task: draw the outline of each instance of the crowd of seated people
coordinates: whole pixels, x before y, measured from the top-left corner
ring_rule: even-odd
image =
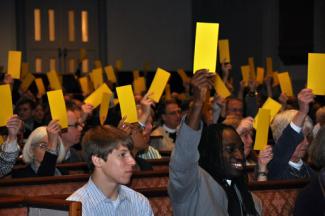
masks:
[[[193,76],[191,83],[183,83],[186,88],[185,97],[180,94],[172,94],[172,98],[163,98],[156,105],[145,92],[137,97],[138,122],[130,124],[121,116],[118,106],[111,107],[116,113],[108,113],[108,119],[112,114],[117,120],[110,125],[131,139],[133,146],[127,149],[135,160],[131,162],[133,170],[153,170],[152,165],[146,160],[163,158],[160,153],[167,150],[171,152],[169,193],[175,213],[191,211],[190,215],[205,209],[221,215],[260,215],[262,210],[258,199],[247,188],[247,166],[253,166],[255,171],[249,181],[259,181],[313,178],[320,172],[310,162],[308,152],[310,144],[324,125],[324,107],[320,106],[315,111],[314,120],[310,114],[310,106],[316,101],[311,89],[301,89],[296,98],[277,93],[279,86],[272,86],[272,77],[267,76],[264,83],[259,84],[253,81],[241,83],[239,93],[234,92],[231,79],[232,66],[228,63],[222,63],[223,79],[233,95],[228,98],[223,98],[213,88],[212,81],[213,77],[202,71]],[[68,128],[63,131],[56,120],[51,118],[46,98],[27,92],[18,92],[20,98],[15,103],[15,115],[7,119],[7,134],[0,148],[0,175],[16,178],[65,175],[70,173],[66,170],[57,168],[58,163],[88,162],[81,141],[86,132],[99,125],[98,110],[69,94],[65,94],[68,122]],[[255,130],[253,124],[255,115],[267,97],[271,97],[282,104],[282,110],[274,117],[270,127],[272,133],[264,150],[254,151]],[[17,160],[26,166],[11,171]],[[209,93],[210,99],[206,99],[207,93],[198,98],[196,94],[201,94],[205,88]],[[211,199],[220,204],[208,210]],[[208,187],[216,187],[215,193],[208,195]],[[7,78],[2,82],[12,84],[12,79]]]

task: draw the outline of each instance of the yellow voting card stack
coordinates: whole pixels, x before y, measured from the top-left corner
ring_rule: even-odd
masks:
[[[62,90],[56,90],[52,91],[48,91],[47,94],[50,108],[52,120],[59,120],[59,123],[61,127],[61,129],[67,128],[68,126],[68,120],[65,102]]]
[[[104,68],[104,69],[108,80],[112,82],[113,83],[117,83],[117,79],[112,66],[110,65],[109,65]]]
[[[228,89],[221,78],[220,77],[216,72],[216,76],[215,87],[216,93],[224,98],[226,98],[231,95],[230,91]]]
[[[270,115],[270,110],[260,108],[258,112],[257,118],[256,121],[257,121],[256,134],[254,148],[254,150],[264,150],[267,144],[268,138],[268,131],[270,123],[271,113]]]
[[[321,53],[309,53],[308,56],[308,69],[307,84],[307,88],[313,89],[312,90],[314,95],[325,95],[325,78],[324,74],[325,66],[325,54]]]
[[[0,127],[4,126],[6,125],[8,120],[13,114],[12,98],[10,86],[9,84],[4,84],[6,85],[0,85],[1,104],[0,115]]]
[[[109,107],[109,103],[112,96],[113,95],[104,92],[102,95],[102,100],[100,106],[99,116],[100,124],[103,125],[104,125],[105,121],[107,117]]]
[[[21,59],[22,55],[21,51],[9,51],[8,56],[8,69],[7,67],[8,74],[10,74],[13,79],[20,79],[21,65]]]
[[[167,83],[169,79],[170,75],[170,73],[158,67],[154,78],[148,91],[149,94],[151,99],[157,103],[158,103],[164,90]]]
[[[125,86],[121,86],[116,88],[116,90],[120,106],[121,113],[121,117],[123,118],[126,117],[125,123],[126,122],[131,123],[138,122],[138,117],[137,112],[136,105],[133,92],[132,87],[131,85],[127,85]]]
[[[281,91],[281,92],[286,94],[288,96],[292,96],[294,95],[293,92],[292,84],[289,73],[287,72],[281,72],[283,73],[278,73],[278,75],[277,75],[279,80]]]
[[[230,63],[230,57],[229,44],[229,40],[227,39],[221,39],[223,40],[219,40],[219,45],[218,43],[219,49],[219,59],[220,63]]]
[[[100,87],[96,89],[93,93],[84,100],[85,103],[90,104],[95,108],[99,105],[100,105],[102,101],[102,97],[103,93],[106,93],[112,96],[113,96],[113,94],[111,90],[109,88],[104,82]]]

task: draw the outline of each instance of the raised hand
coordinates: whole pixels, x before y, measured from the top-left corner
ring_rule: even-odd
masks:
[[[9,142],[10,142],[17,139],[17,135],[19,131],[22,126],[23,122],[19,119],[18,115],[15,114],[8,120],[6,126],[8,129],[8,136]]]
[[[141,110],[139,118],[139,122],[141,122],[141,124],[145,125],[146,122],[151,113],[151,106],[155,105],[154,101],[150,98],[149,97],[153,94],[151,93],[147,93],[141,100],[140,102],[141,106]]]
[[[254,120],[252,117],[247,117],[241,120],[239,125],[236,129],[237,133],[240,135],[246,132],[251,130],[253,128],[253,124]]]
[[[61,126],[59,124],[59,120],[51,120],[47,127],[48,141],[48,149],[53,150],[51,151],[56,151],[57,147],[59,134],[61,130]]]
[[[310,89],[304,88],[306,89],[302,89],[298,94],[299,111],[305,114],[308,114],[309,110],[309,104],[313,102],[314,100],[314,94],[313,94],[311,89]]]
[[[87,120],[88,116],[90,116],[92,113],[94,108],[93,105],[89,104],[84,104],[81,106],[82,112],[81,117],[81,121],[84,122]]]

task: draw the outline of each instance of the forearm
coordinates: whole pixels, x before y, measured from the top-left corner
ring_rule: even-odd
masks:
[[[203,102],[194,102],[190,110],[188,115],[185,120],[186,124],[191,128],[194,130],[199,130],[200,128],[200,123],[202,110],[203,106]]]

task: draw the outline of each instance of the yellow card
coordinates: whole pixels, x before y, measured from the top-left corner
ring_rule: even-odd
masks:
[[[195,45],[194,56],[193,73],[200,69],[208,69],[210,73],[211,72],[215,72],[216,70],[217,52],[218,38],[219,24],[217,23],[203,23],[197,22],[196,27]]]
[[[171,92],[170,85],[168,84],[166,84],[165,91],[165,98],[166,100],[170,100],[172,97],[171,96]]]
[[[111,90],[109,88],[104,82],[100,87],[96,89],[93,93],[84,100],[85,103],[91,104],[95,108],[101,103],[102,99],[102,95],[103,93],[107,93],[112,96],[113,96],[113,94]]]
[[[133,80],[135,80],[140,77],[140,73],[139,70],[134,70],[132,71],[133,75]]]
[[[115,68],[119,71],[122,69],[123,65],[123,61],[121,59],[117,59],[115,63]]]
[[[313,90],[313,94],[318,95],[325,95],[325,84],[324,86],[325,80],[324,72],[325,66],[325,54],[315,53],[309,53],[308,56],[308,67],[307,84],[307,88],[309,88]]]
[[[89,82],[88,77],[80,77],[79,80],[80,86],[82,91],[84,95],[89,95],[90,91]]]
[[[279,72],[275,71],[272,73],[273,81],[273,86],[275,86],[279,85],[279,82],[278,73]]]
[[[268,139],[268,132],[270,121],[270,110],[260,108],[258,112],[257,124],[255,141],[254,148],[254,150],[262,150],[266,147]]]
[[[81,61],[87,58],[87,53],[86,49],[82,48],[80,50],[80,59]]]
[[[47,77],[50,84],[50,88],[53,90],[57,90],[62,89],[62,87],[60,79],[58,73],[55,71],[50,71],[47,73]]]
[[[99,116],[101,126],[102,124],[103,126],[107,117],[109,106],[110,99],[112,95],[104,92],[102,95],[102,99],[100,107]]]
[[[133,85],[134,93],[138,94],[142,94],[141,93],[146,91],[146,82],[144,77],[139,77],[133,81]]]
[[[94,87],[94,89],[96,89],[103,84],[103,73],[102,68],[95,68],[97,69],[92,69],[94,70],[90,73],[90,77]]]
[[[62,90],[60,89],[61,90],[48,91],[47,94],[49,104],[50,108],[51,114],[52,119],[57,120],[59,120],[59,123],[61,127],[61,129],[67,128],[68,126],[68,121],[67,112]]]
[[[266,60],[266,69],[267,75],[272,75],[273,71],[273,67],[272,58],[271,57],[267,57]]]
[[[256,80],[258,84],[262,84],[264,81],[264,68],[262,67],[257,67],[257,73]]]
[[[287,72],[281,72],[283,73],[278,73],[278,75],[277,75],[279,80],[280,86],[282,93],[284,93],[288,96],[293,96],[293,91],[292,84],[289,73]]]
[[[245,66],[241,66],[242,79],[244,82],[246,87],[248,85],[250,70],[250,69],[249,65],[243,65]]]
[[[31,73],[28,73],[22,82],[20,86],[20,90],[23,92],[26,92],[28,89],[30,85],[31,85],[35,78]]]
[[[21,69],[21,77],[20,75],[21,79],[24,79],[26,76],[30,71],[29,70],[29,63],[25,62],[22,62]]]
[[[224,40],[219,40],[219,52],[220,56],[219,57],[220,63],[226,62],[224,63],[230,63],[230,57],[229,44],[229,40],[227,39],[222,39]]]
[[[94,64],[95,69],[102,68],[102,65],[100,60],[96,60],[95,59]]]
[[[226,98],[231,95],[230,91],[228,89],[225,85],[223,81],[220,77],[219,74],[216,73],[216,77],[215,86],[216,93],[224,98]]]
[[[170,73],[158,67],[154,78],[148,91],[151,99],[152,99],[157,103],[158,103],[166,85],[169,79],[170,75]]]
[[[112,82],[113,83],[117,83],[117,79],[112,66],[110,65],[109,65],[104,68],[104,69],[108,80]]]
[[[270,114],[271,118],[270,116],[270,122],[272,121],[274,117],[280,110],[282,106],[281,104],[274,100],[270,97],[265,101],[265,102],[262,107],[263,109],[267,109],[270,110],[271,113]],[[254,120],[254,128],[256,128],[257,124],[257,122],[258,114],[257,114]]]
[[[124,85],[126,86],[121,86],[116,88],[116,90],[120,106],[121,114],[122,119],[125,115],[126,117],[125,123],[126,122],[131,123],[138,122],[138,119],[136,105],[133,92],[132,90],[132,86],[130,85]]]
[[[42,78],[36,78],[35,81],[38,91],[39,95],[43,96],[46,92],[44,84]]]
[[[249,80],[254,80],[256,79],[255,70],[254,58],[253,57],[249,57],[248,59],[249,69],[250,67],[249,74]]]
[[[8,54],[8,66],[7,70],[8,74],[10,74],[13,79],[20,79],[21,66],[21,62],[22,52],[20,51],[9,51]]]
[[[4,139],[2,135],[0,135],[0,145],[2,145],[4,143]]]
[[[177,68],[177,72],[178,74],[181,78],[184,83],[189,83],[190,81],[190,79],[185,72],[184,69],[180,69],[182,68],[178,69]]]
[[[13,108],[11,91],[9,83],[4,85],[0,85],[1,104],[0,115],[0,127],[4,126],[6,125],[8,120],[13,114]]]

